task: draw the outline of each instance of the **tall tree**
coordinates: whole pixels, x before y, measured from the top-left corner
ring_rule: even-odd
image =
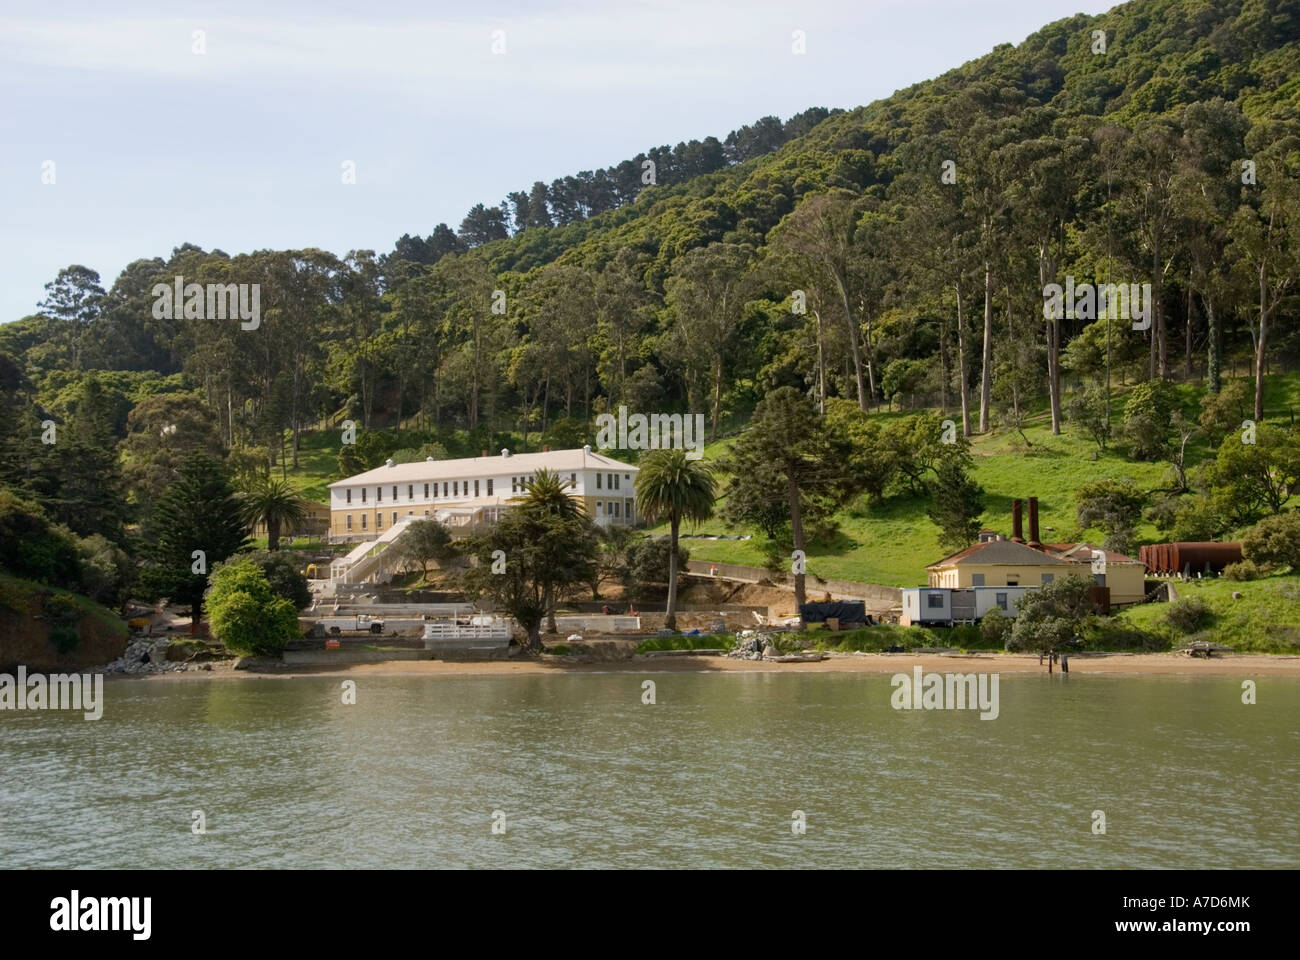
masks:
[[[684,449],[662,449],[652,451],[640,460],[636,484],[636,502],[642,517],[649,523],[667,521],[670,528],[670,548],[668,552],[668,594],[665,627],[676,631],[677,569],[680,526],[684,522],[700,523],[712,516],[716,498],[716,485],[711,469],[700,460],[690,459]]]

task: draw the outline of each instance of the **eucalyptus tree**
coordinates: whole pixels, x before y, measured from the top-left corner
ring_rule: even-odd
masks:
[[[1300,155],[1300,123],[1279,121],[1256,125],[1247,136],[1246,146],[1253,154],[1258,172],[1258,186],[1246,192],[1245,201],[1238,209],[1231,222],[1232,249],[1237,259],[1239,272],[1250,279],[1257,289],[1254,371],[1255,377],[1254,417],[1256,421],[1263,419],[1263,396],[1270,322],[1284,299],[1293,288],[1300,273],[1300,170],[1296,170],[1296,157]]]
[[[778,253],[794,261],[805,277],[798,289],[819,285],[835,291],[848,337],[859,406],[865,411],[877,392],[874,365],[868,348],[864,362],[860,332],[853,305],[857,297],[853,286],[852,265],[860,250],[854,247],[863,200],[859,196],[846,189],[835,189],[828,192],[808,196],[769,233],[766,243]]]
[[[743,308],[751,289],[749,273],[756,253],[751,246],[717,242],[705,247],[697,247],[679,259],[666,283],[666,307],[671,317],[671,324],[664,339],[666,349],[683,371],[690,404],[709,405],[711,412],[711,437],[716,438],[721,415],[724,375],[740,329]]]
[[[1245,154],[1244,138],[1250,124],[1235,103],[1217,99],[1189,104],[1183,111],[1178,174],[1174,183],[1174,198],[1179,221],[1178,231],[1188,258],[1187,320],[1185,334],[1185,373],[1191,375],[1193,342],[1192,306],[1198,293],[1207,323],[1207,384],[1211,394],[1220,392],[1222,336],[1219,301],[1227,295],[1228,279],[1225,275],[1229,220],[1241,199],[1240,160]]]

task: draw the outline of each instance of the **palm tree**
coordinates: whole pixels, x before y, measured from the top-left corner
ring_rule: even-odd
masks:
[[[716,488],[714,474],[702,461],[688,458],[684,449],[662,449],[651,452],[638,463],[640,468],[635,485],[637,508],[644,519],[651,523],[667,520],[670,526],[669,576],[666,627],[671,630],[677,630],[675,615],[677,586],[678,545],[680,526],[684,520],[698,524],[712,516],[716,499]]]
[[[246,521],[253,525],[265,522],[268,538],[268,550],[276,552],[282,526],[288,529],[303,522],[307,515],[307,503],[286,480],[266,479],[250,489],[245,490],[240,496]]]

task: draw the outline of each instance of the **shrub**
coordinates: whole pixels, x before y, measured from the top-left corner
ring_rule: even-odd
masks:
[[[545,653],[557,656],[565,656],[570,654],[571,650],[570,646],[563,644],[557,644],[559,645],[550,646],[545,649]]]
[[[1294,570],[1300,569],[1300,512],[1287,512],[1266,517],[1260,521],[1245,536],[1242,541],[1243,553],[1247,559],[1261,565],[1288,565]]]
[[[1130,455],[1133,459],[1152,461],[1163,456],[1168,447],[1173,413],[1177,405],[1177,391],[1173,385],[1163,380],[1149,380],[1133,387],[1126,400],[1124,411],[1123,435],[1130,445]]]
[[[300,631],[296,612],[291,602],[276,594],[259,564],[252,559],[241,559],[215,569],[207,599],[212,635],[236,654],[278,655],[289,641],[298,638]]]
[[[1185,598],[1171,604],[1165,614],[1165,620],[1175,629],[1184,634],[1196,632],[1207,624],[1212,616],[1211,608],[1203,601],[1197,598]]]
[[[1259,579],[1265,572],[1253,560],[1245,559],[1239,562],[1230,564],[1223,569],[1222,574],[1224,579],[1235,581],[1249,581]]]
[[[58,594],[49,594],[44,596],[42,602],[43,614],[50,624],[48,637],[60,653],[69,653],[76,647],[80,640],[76,625],[81,617],[81,610],[70,596]]]
[[[1004,648],[1014,625],[1014,620],[1006,615],[999,609],[993,609],[983,617],[979,625],[980,639],[988,646],[996,648]]]

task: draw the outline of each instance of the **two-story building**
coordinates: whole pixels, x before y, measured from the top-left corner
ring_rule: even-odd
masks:
[[[460,459],[397,464],[390,461],[382,466],[330,484],[330,542],[373,540],[407,517],[432,517],[453,527],[493,521],[525,492],[525,484],[543,469],[553,471],[568,483],[568,494],[582,504],[584,510],[599,526],[632,525],[637,522],[634,487],[638,468],[592,451],[588,448],[518,454],[503,449],[499,455]]]

